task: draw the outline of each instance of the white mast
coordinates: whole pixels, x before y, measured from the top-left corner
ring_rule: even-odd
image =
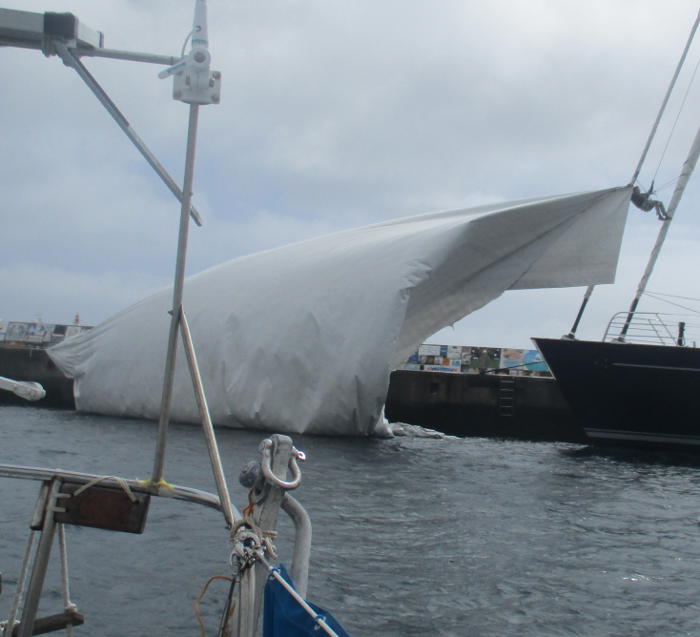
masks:
[[[685,46],[669,85],[639,160],[631,179],[630,186],[636,182],[650,147],[655,136],[661,119],[665,110],[693,40],[700,21],[700,10],[692,27]],[[580,321],[595,287],[595,285],[589,285],[585,292],[584,297],[575,320],[569,333],[562,338],[574,339]]]
[[[636,294],[630,306],[626,320],[618,338],[621,342],[627,333],[631,320],[652,273],[679,203],[684,193],[686,186],[695,167],[700,153],[700,128],[699,128],[686,160],[684,164],[667,211],[667,218],[663,221],[644,273],[638,286]]]

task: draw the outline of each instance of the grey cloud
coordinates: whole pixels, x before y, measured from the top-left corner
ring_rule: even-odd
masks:
[[[213,66],[223,72],[223,104],[202,109],[194,203],[205,213],[206,227],[192,231],[191,272],[246,253],[338,229],[426,211],[622,184],[629,179],[698,7],[694,1],[651,2],[544,0],[522,3],[506,1],[382,2],[209,0]],[[0,103],[3,120],[3,148],[13,156],[0,173],[4,204],[0,242],[4,272],[34,264],[100,283],[116,272],[140,272],[156,286],[171,273],[179,207],[71,70],[32,51],[3,50],[4,88]],[[181,178],[187,108],[170,98],[170,83],[156,79],[157,66],[88,59],[84,61],[178,182]],[[177,54],[190,25],[191,1],[112,2],[102,0],[23,0],[22,10],[73,10],[87,25],[105,31],[109,47]],[[534,325],[576,312],[580,291],[506,294],[493,311],[503,316],[531,314]],[[695,130],[699,96],[695,87],[657,184],[676,175]],[[641,242],[627,240],[624,249],[619,298],[625,300],[640,271],[627,273],[626,264],[643,261]],[[123,289],[94,314],[99,321],[145,292],[127,276],[119,284]],[[664,124],[642,183],[650,183],[669,125]],[[649,219],[633,217],[631,231],[652,239],[657,227]],[[487,336],[487,322],[474,316],[467,327],[472,344]],[[616,305],[603,291],[591,302],[593,313]],[[692,258],[692,249],[673,237],[670,253]],[[52,293],[39,274],[32,287],[39,299]],[[686,205],[698,204],[698,186],[691,187]],[[15,310],[24,314],[42,310],[18,304]],[[31,270],[23,269],[23,281],[30,286]]]

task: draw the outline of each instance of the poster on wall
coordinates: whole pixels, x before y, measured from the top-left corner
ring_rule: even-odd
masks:
[[[500,366],[501,352],[501,348],[488,348],[469,346],[464,346],[462,353],[462,358],[461,371],[465,373],[482,373],[488,370],[497,370]]]
[[[455,346],[424,344],[406,360],[403,369],[414,371],[435,371],[457,373],[482,373],[490,371],[502,370],[510,375],[533,376],[552,376],[539,351],[535,349],[528,350],[511,348],[490,348],[470,346]]]
[[[9,322],[6,329],[6,333],[5,340],[9,342],[24,342],[26,338],[27,328],[28,324],[20,322]]]
[[[419,357],[423,356],[426,357],[430,356],[435,357],[440,357],[441,353],[442,345],[425,344],[421,344],[418,349],[418,355]]]
[[[501,355],[501,367],[509,370],[509,373],[513,375],[550,375],[550,372],[539,351],[535,349],[529,350],[503,348]]]
[[[0,341],[4,341],[8,345],[12,343],[23,344],[35,346],[47,346],[58,343],[70,336],[76,335],[90,328],[89,326],[54,324],[46,324],[40,321],[35,322],[8,322],[6,326],[0,324]]]
[[[541,353],[536,349],[529,350],[525,350],[523,359],[527,369],[540,375],[552,375],[551,372],[543,358]]]
[[[452,360],[461,360],[462,352],[462,346],[454,346],[450,345],[452,346],[447,346],[447,351],[446,356]]]
[[[525,350],[506,348],[501,349],[501,355],[500,366],[507,369],[511,372],[516,371],[521,371],[525,369],[524,366],[525,363],[524,358]]]

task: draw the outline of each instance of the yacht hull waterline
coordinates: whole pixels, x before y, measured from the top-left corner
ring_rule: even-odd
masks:
[[[590,441],[596,444],[605,445],[684,449],[700,454],[700,423],[696,420],[700,409],[700,349],[676,346],[560,339],[533,338],[553,373],[565,398],[573,410],[576,419]]]

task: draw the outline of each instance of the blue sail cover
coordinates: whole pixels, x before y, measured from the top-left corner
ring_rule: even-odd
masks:
[[[326,634],[311,616],[271,574],[267,581],[264,592],[263,637],[317,637]],[[348,634],[333,616],[323,609],[311,603],[307,602],[312,609],[341,637],[349,637]],[[293,586],[291,579],[284,566],[280,564],[279,571],[285,580]]]

